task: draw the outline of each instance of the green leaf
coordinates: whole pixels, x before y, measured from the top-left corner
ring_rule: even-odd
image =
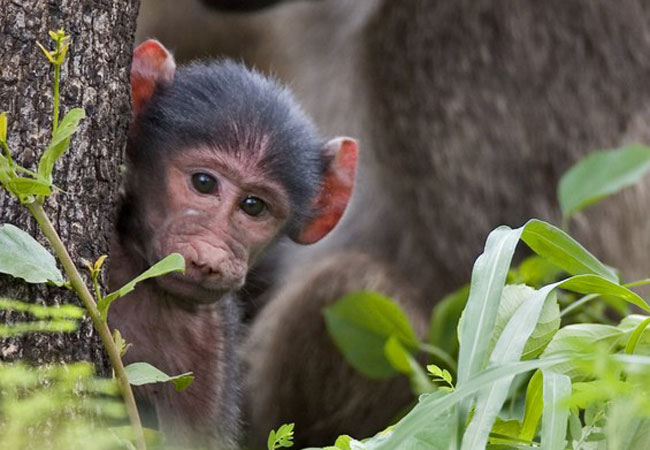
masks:
[[[121,334],[121,333],[117,328],[113,329],[113,337],[115,344],[116,348],[117,348],[121,358],[122,357],[126,354],[126,353],[131,345],[127,343]]]
[[[6,112],[2,112],[1,114],[0,112],[0,143],[5,143],[7,140],[7,116]]]
[[[566,271],[569,275],[595,274],[614,282],[618,281],[617,275],[609,268],[601,262],[581,245],[562,230],[547,223],[533,218],[525,226],[521,238],[534,252]]]
[[[39,177],[50,184],[52,180],[51,174],[55,163],[65,152],[69,146],[71,136],[76,132],[79,126],[79,122],[86,117],[84,109],[78,108],[73,108],[62,119],[53,135],[52,140],[40,159],[38,170]]]
[[[21,177],[12,177],[7,186],[8,189],[17,196],[25,203],[29,202],[32,196],[41,195],[49,195],[51,192],[50,184],[36,179]]]
[[[625,353],[633,354],[635,350],[639,340],[649,324],[650,324],[650,317],[648,317],[636,327],[630,336],[626,345],[625,349]]]
[[[572,440],[580,440],[582,437],[582,424],[579,417],[577,410],[571,410],[569,417],[569,429]]]
[[[545,360],[535,360],[506,363],[500,366],[487,368],[449,394],[441,395],[438,392],[421,396],[417,405],[393,427],[390,435],[386,437],[379,434],[364,442],[368,448],[374,450],[404,450],[413,448],[404,444],[410,437],[427,429],[437,422],[438,418],[445,414],[460,403],[465,402],[479,391],[505,377],[513,377],[518,374],[536,369],[549,367],[564,363],[575,357],[574,355],[557,355]],[[650,357],[635,356],[635,361],[650,363]]]
[[[462,325],[459,323],[459,339],[460,343],[457,386],[461,385],[482,369],[487,359],[489,345],[497,315],[499,303],[510,263],[523,228],[513,230],[505,226],[501,226],[492,231],[487,238],[484,252],[476,260],[472,271],[469,298],[462,317]]]
[[[288,448],[293,446],[294,423],[284,424],[279,427],[277,431],[272,430],[269,434],[267,442],[267,446],[268,450],[274,450],[280,448]]]
[[[536,433],[539,422],[542,416],[543,406],[543,378],[541,370],[537,370],[531,378],[528,384],[526,394],[524,416],[519,437],[527,441],[532,441]]]
[[[345,435],[340,435],[336,440],[334,446],[339,449],[342,450],[351,450],[350,447],[350,443],[352,440],[351,436]]]
[[[636,450],[647,449],[650,441],[650,419],[647,418],[647,411],[639,410],[638,406],[632,404],[624,399],[615,401],[609,409],[608,418],[605,428],[607,439],[607,449],[626,450]]]
[[[505,445],[511,443],[523,443],[518,437],[520,432],[521,424],[516,420],[504,420],[497,418],[490,433],[489,444],[503,444]]]
[[[558,199],[564,216],[568,217],[590,205],[618,191],[639,181],[650,169],[650,148],[639,145],[631,145],[621,149],[592,153],[580,161],[567,171],[560,180],[558,187]]]
[[[560,282],[541,288],[526,299],[511,317],[500,336],[490,356],[490,366],[498,366],[508,362],[519,361],[525,345],[532,333],[540,316],[542,308],[547,298]],[[468,450],[482,448],[486,446],[491,427],[508,395],[508,391],[514,375],[511,375],[484,387],[477,397],[474,415],[463,436],[461,449]]]
[[[394,369],[403,374],[410,375],[413,371],[413,370],[409,361],[409,353],[401,344],[398,338],[393,335],[385,343],[384,351],[386,358]]]
[[[183,256],[177,253],[172,253],[155,264],[137,277],[126,284],[116,291],[104,297],[98,302],[97,307],[103,320],[106,320],[107,313],[111,303],[115,300],[124,296],[134,290],[137,283],[152,278],[175,272],[184,272],[185,268],[185,262]]]
[[[79,319],[83,317],[85,313],[84,309],[71,304],[56,305],[48,306],[30,303],[18,300],[0,297],[0,310],[4,310],[22,312],[26,312],[39,319],[47,318],[62,319]]]
[[[579,275],[565,280],[562,284],[562,288],[585,294],[590,294],[609,295],[620,298],[641,308],[650,313],[650,306],[639,295],[627,288],[609,280],[596,275]]]
[[[36,42],[37,45],[42,51],[50,62],[50,63],[54,64],[56,62],[51,52],[47,50],[43,47],[43,45],[38,42]]]
[[[173,382],[176,391],[180,392],[186,389],[194,381],[194,376],[192,372],[189,372],[171,377],[150,364],[143,362],[136,362],[124,367],[130,384],[137,386],[148,384],[163,382]]]
[[[418,395],[434,391],[435,387],[431,382],[418,362],[401,343],[397,337],[393,335],[388,340],[385,345],[384,350],[386,358],[395,370],[408,376],[413,394]]]
[[[545,358],[560,354],[570,354],[575,357],[591,353],[596,346],[602,346],[610,350],[620,343],[626,335],[624,331],[614,326],[598,324],[574,324],[562,328],[557,332],[540,357]],[[574,381],[583,379],[586,374],[581,366],[572,361],[553,368],[554,372],[569,375]]]
[[[559,307],[555,293],[551,293],[547,298],[545,302],[537,324],[526,344],[522,355],[522,359],[527,359],[535,357],[539,355],[550,341],[559,328],[560,324],[560,315]],[[524,301],[536,292],[536,290],[526,285],[507,285],[504,288],[499,306],[499,310],[489,348],[490,352],[493,349],[498,339],[510,318],[521,305]]]
[[[569,411],[568,406],[561,404],[571,395],[571,379],[567,376],[555,373],[547,369],[543,373],[543,410],[541,440],[541,450],[552,450],[565,448],[565,440]]]
[[[39,243],[27,233],[10,224],[2,224],[0,228],[0,273],[5,273],[25,280],[30,283],[52,283],[58,286],[64,285],[65,281],[56,264],[54,257]]]
[[[364,291],[346,295],[324,311],[326,326],[335,343],[350,364],[356,369],[369,377],[376,378],[388,377],[396,373],[395,369],[391,366],[384,353],[385,344],[391,336],[395,336],[401,344],[410,349],[415,349],[418,344],[415,334],[406,316],[395,302],[378,293]]]

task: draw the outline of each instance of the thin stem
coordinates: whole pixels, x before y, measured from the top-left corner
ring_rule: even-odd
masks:
[[[561,317],[562,317],[586,303],[595,298],[599,297],[599,295],[597,294],[591,294],[584,296],[580,299],[570,304],[568,307],[561,311],[560,316]]]
[[[424,343],[420,343],[419,348],[423,351],[432,355],[438,358],[443,362],[456,373],[458,369],[456,361],[446,352],[440,348],[436,346]]]
[[[21,172],[29,175],[35,178],[38,177],[38,174],[30,170],[17,165],[13,168],[17,171],[15,172]]]
[[[646,278],[647,279],[643,279],[628,283],[624,284],[623,286],[627,288],[635,287],[647,284],[650,284],[650,279]]]
[[[138,450],[147,450],[142,426],[133,394],[119,352],[106,322],[102,320],[93,298],[88,288],[82,279],[80,274],[60,238],[39,202],[34,202],[26,205],[37,221],[41,229],[49,241],[52,247],[72,285],[88,312],[107,352],[122,394],[134,432]]]
[[[53,134],[55,133],[58,127],[59,115],[59,96],[60,72],[61,68],[59,64],[55,65],[54,83],[53,102],[54,102],[53,111],[53,125],[52,123]]]
[[[101,301],[102,297],[98,280],[96,275],[94,275],[92,276],[93,286],[94,284],[95,298],[98,300],[96,301]]]
[[[15,168],[15,165],[12,158],[10,150],[6,142],[2,141],[2,146],[9,164],[9,165],[12,169]]]

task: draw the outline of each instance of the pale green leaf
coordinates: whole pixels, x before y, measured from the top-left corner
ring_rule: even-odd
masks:
[[[461,385],[482,369],[487,359],[487,353],[497,315],[500,298],[513,254],[523,228],[513,230],[505,226],[497,228],[490,233],[487,239],[484,251],[476,261],[472,272],[469,297],[462,318],[462,325],[459,324],[459,339],[461,343],[459,353],[457,385]]]
[[[559,328],[560,324],[559,306],[557,302],[557,296],[552,292],[545,302],[537,324],[526,344],[522,355],[522,359],[537,357],[552,338]],[[493,349],[498,339],[510,318],[524,301],[537,291],[527,285],[507,285],[504,288],[493,333],[489,348],[489,352]]]
[[[619,149],[592,153],[580,161],[567,171],[560,180],[558,187],[558,199],[564,216],[567,217],[606,197],[638,182],[650,169],[650,148],[639,145],[632,145]]]
[[[25,280],[30,283],[44,283],[48,282],[60,286],[65,283],[63,276],[57,267],[55,259],[43,246],[27,233],[10,224],[2,224],[0,228],[0,273],[5,273]]]
[[[578,440],[582,438],[582,424],[579,417],[577,410],[575,411],[571,410],[569,417],[569,430],[572,440]]]
[[[540,357],[545,358],[560,354],[570,354],[575,356],[588,354],[598,345],[610,350],[622,342],[627,333],[614,326],[598,324],[575,324],[563,327],[557,332]],[[585,373],[583,369],[572,361],[553,368],[554,372],[569,375],[574,381],[584,379]]]
[[[51,142],[41,157],[38,169],[38,174],[40,178],[51,184],[52,179],[51,175],[55,163],[65,152],[69,146],[71,136],[76,132],[79,126],[79,122],[86,117],[84,109],[78,108],[73,108],[62,119],[53,135]]]
[[[190,372],[174,376],[170,376],[153,366],[144,362],[138,362],[127,365],[125,369],[130,384],[137,386],[148,384],[163,382],[172,382],[176,390],[180,392],[186,389],[191,384],[194,379],[194,375]]]
[[[526,299],[511,317],[500,336],[490,356],[489,366],[498,366],[519,360],[528,339],[532,333],[538,320],[543,306],[547,298],[559,283],[542,287]],[[476,403],[475,412],[463,436],[461,449],[468,450],[482,448],[486,446],[490,430],[507,396],[510,385],[515,375],[507,376],[495,383],[485,386],[479,394]]]
[[[569,411],[568,405],[563,404],[571,394],[571,380],[568,376],[555,373],[549,369],[543,372],[543,411],[541,437],[541,450],[554,450],[564,448],[566,440],[565,441]]]

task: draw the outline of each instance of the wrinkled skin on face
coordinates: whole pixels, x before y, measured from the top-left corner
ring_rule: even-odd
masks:
[[[170,293],[199,302],[212,302],[225,292],[237,290],[243,286],[249,268],[257,257],[282,229],[289,215],[288,199],[281,185],[268,179],[259,165],[258,152],[223,153],[207,148],[186,150],[172,157],[165,166],[166,189],[161,200],[149,203],[146,213],[153,236],[149,248],[145,249],[149,261],[156,261],[171,253],[179,253],[185,258],[186,269],[184,274],[177,273],[157,278],[158,285]],[[252,156],[242,157],[242,153]]]

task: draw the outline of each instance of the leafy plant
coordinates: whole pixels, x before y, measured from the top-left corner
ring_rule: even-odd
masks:
[[[273,430],[269,433],[267,445],[268,450],[275,450],[281,448],[288,448],[293,446],[293,436],[294,424],[293,423],[289,424],[284,424],[279,427],[277,431]]]
[[[68,149],[72,138],[86,114],[81,108],[73,108],[59,121],[59,95],[61,69],[70,46],[70,37],[62,30],[49,33],[55,44],[54,50],[49,50],[38,44],[54,68],[54,101],[51,141],[43,153],[35,171],[20,166],[14,162],[7,141],[7,113],[0,113],[0,145],[4,153],[0,156],[0,184],[17,198],[29,210],[52,247],[66,275],[67,280],[57,267],[54,257],[31,236],[10,224],[0,225],[0,271],[30,283],[46,283],[74,290],[91,318],[109,357],[132,427],[132,437],[139,449],[146,449],[145,436],[130,385],[172,381],[179,391],[185,388],[194,380],[191,373],[170,377],[148,364],[132,365],[125,368],[121,359],[128,346],[117,329],[112,335],[106,321],[108,311],[112,302],[132,291],[137,283],[146,279],[172,272],[184,270],[184,259],[178,254],[170,255],[118,290],[103,296],[98,279],[105,256],[101,256],[94,264],[87,263],[93,285],[94,297],[78,270],[43,208],[44,202],[54,188],[52,174],[56,162]],[[50,321],[30,322],[4,326],[1,330],[5,335],[35,331],[68,331],[75,326],[50,309],[42,310],[11,299],[2,299],[0,307],[26,311],[35,314],[55,314]],[[77,311],[67,308],[67,312]]]
[[[469,292],[466,287],[444,299],[435,310],[427,343],[419,342],[405,316],[396,303],[389,307],[386,299],[372,292],[347,295],[324,312],[329,332],[351,365],[370,376],[386,377],[401,373],[411,377],[414,393],[421,394],[414,409],[386,431],[360,442],[347,437],[358,449],[373,450],[430,449],[531,448],[556,449],[645,448],[650,437],[650,389],[645,382],[650,374],[650,316],[628,314],[617,324],[582,323],[561,325],[561,317],[585,308],[598,298],[626,313],[625,303],[650,314],[650,305],[630,288],[649,283],[645,280],[623,284],[614,270],[602,263],[560,228],[533,218],[518,230],[503,226],[489,233],[483,254],[475,261]],[[573,214],[636,181],[650,169],[650,148],[634,146],[590,156],[570,170],[560,183],[559,196],[566,223]],[[429,383],[426,389],[414,382],[417,375],[415,353],[433,345],[438,363],[427,365],[428,372],[438,384]],[[536,254],[514,269],[509,266],[520,239]],[[458,317],[458,369],[450,359],[455,353],[449,329],[442,318]],[[520,413],[510,413],[507,404],[521,403]],[[350,320],[342,320],[341,311],[348,311]],[[452,371],[458,375],[455,387],[452,381]],[[566,307],[560,311],[560,294]],[[533,369],[532,377],[520,379]]]

